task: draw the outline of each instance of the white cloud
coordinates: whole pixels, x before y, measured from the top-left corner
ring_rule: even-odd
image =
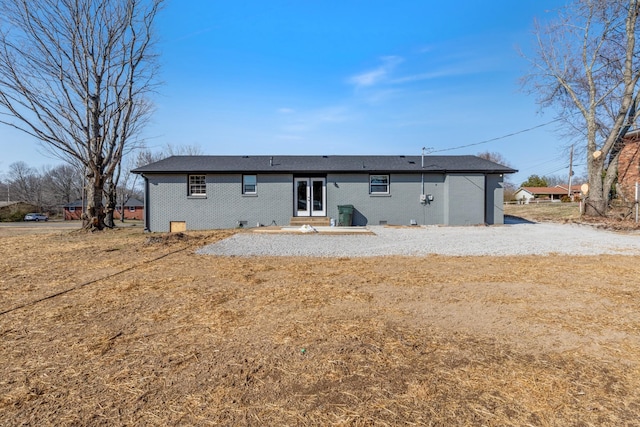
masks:
[[[467,68],[462,68],[458,69],[444,69],[436,71],[416,74],[397,78],[392,80],[392,83],[405,83],[424,80],[429,80],[439,78],[462,75],[466,74],[470,74],[472,72]]]
[[[396,56],[386,56],[381,58],[383,63],[378,67],[372,70],[353,76],[349,80],[349,82],[357,87],[365,87],[374,85],[386,80],[391,72],[395,69],[396,66],[403,62],[403,58]]]
[[[459,52],[456,54],[452,54],[432,60],[432,63],[438,61],[439,65],[430,64],[430,71],[416,73],[391,79],[389,83],[396,84],[410,83],[412,82],[453,77],[481,74],[501,69],[501,61],[497,58],[486,56],[479,57],[475,53],[463,52]]]
[[[295,110],[290,108],[284,107],[277,109],[277,111],[278,113],[283,114],[291,114],[295,112]]]

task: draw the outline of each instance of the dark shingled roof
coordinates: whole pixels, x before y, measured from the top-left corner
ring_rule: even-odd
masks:
[[[516,170],[476,156],[424,156],[424,168],[422,168],[422,156],[356,156],[276,156],[206,156],[174,156],[137,168],[132,172],[140,174],[164,173],[168,174],[183,173],[304,173],[349,172],[391,172],[400,173],[404,172],[461,173],[516,173]]]

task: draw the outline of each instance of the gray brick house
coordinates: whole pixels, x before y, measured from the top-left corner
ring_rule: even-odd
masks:
[[[132,171],[143,176],[145,185],[145,228],[155,232],[246,227],[261,225],[287,225],[297,219],[322,219],[338,218],[338,205],[354,205],[353,225],[439,225],[503,224],[503,175],[517,170],[474,156],[173,156]]]

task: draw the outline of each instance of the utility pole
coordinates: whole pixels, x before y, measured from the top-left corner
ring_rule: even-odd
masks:
[[[573,176],[572,165],[573,159],[574,145],[571,146],[570,155],[569,175],[568,180],[568,197],[570,197],[573,201],[571,188],[572,184],[572,174]]]

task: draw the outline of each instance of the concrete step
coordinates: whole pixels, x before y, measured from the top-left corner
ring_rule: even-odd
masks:
[[[330,226],[330,217],[291,217],[290,222],[290,226],[301,226],[307,224],[313,226]]]

